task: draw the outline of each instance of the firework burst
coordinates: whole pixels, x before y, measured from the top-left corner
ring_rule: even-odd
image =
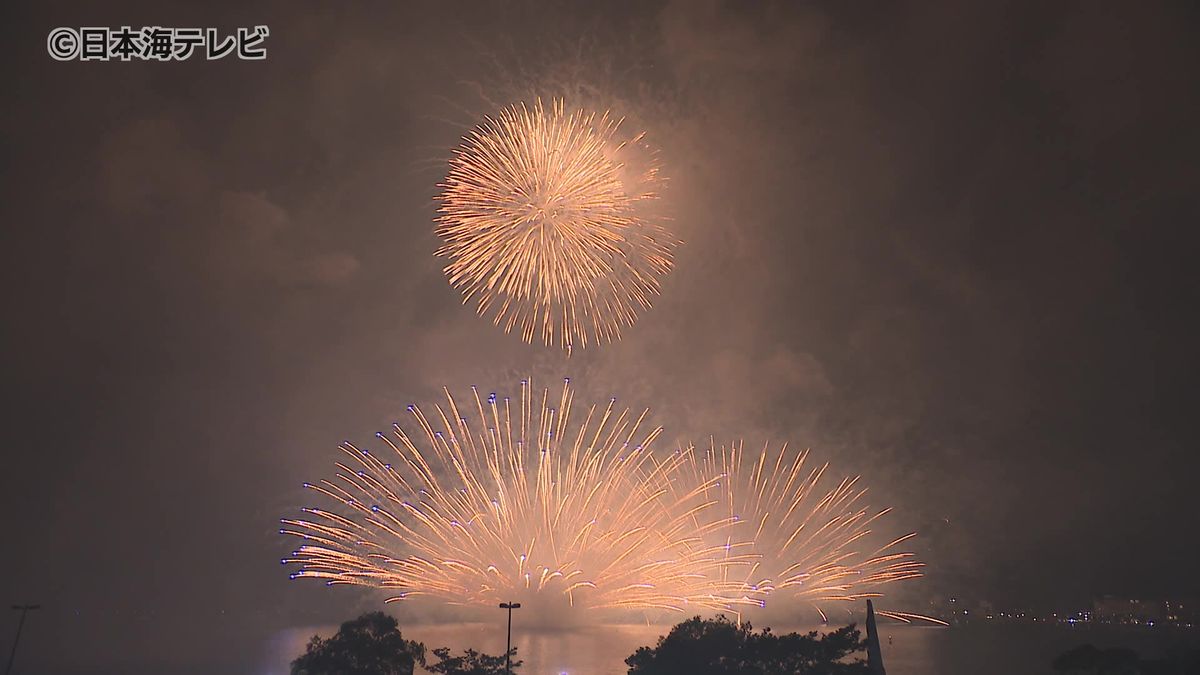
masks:
[[[718,447],[714,444],[703,450],[690,448],[677,454],[685,458],[676,489],[683,492],[700,488],[706,500],[717,502],[717,513],[708,515],[735,523],[729,530],[720,533],[738,562],[719,568],[722,586],[734,582],[744,589],[746,598],[761,606],[780,598],[809,603],[825,619],[824,604],[881,597],[880,586],[921,576],[922,565],[911,552],[899,550],[900,545],[916,535],[912,532],[876,548],[862,549],[878,520],[890,512],[890,508],[873,511],[862,502],[867,490],[859,485],[859,478],[844,477],[823,487],[828,464],[806,468],[808,452],[789,453],[786,446],[747,453],[739,443]]]
[[[674,239],[655,219],[643,217],[644,203],[655,198],[660,177],[656,160],[640,134],[622,141],[618,119],[565,109],[561,99],[546,110],[539,99],[533,106],[514,105],[472,130],[455,153],[441,194],[437,232],[445,244],[436,253],[450,260],[445,270],[451,284],[464,294],[464,303],[473,303],[480,315],[492,314],[494,323],[508,332],[517,330],[525,342],[539,341],[568,348],[616,340],[659,291],[661,278],[671,270]]]
[[[285,562],[303,566],[293,577],[325,579],[328,583],[376,586],[393,592],[388,602],[425,594],[453,604],[487,604],[535,597],[588,608],[730,609],[737,584],[715,582],[724,566],[745,563],[723,546],[705,542],[729,524],[719,519],[697,523],[712,502],[704,499],[705,484],[682,494],[672,489],[669,477],[685,457],[658,464],[648,449],[661,430],[645,428],[646,412],[636,415],[610,402],[586,407],[577,422],[569,382],[556,397],[522,382],[519,401],[472,392],[465,410],[448,394],[430,417],[411,406],[414,433],[396,424],[391,435],[378,434],[385,447],[379,454],[345,443],[336,479],[305,485],[339,505],[337,511],[309,507],[304,519],[284,520],[284,533],[302,537],[305,543]]]
[[[492,606],[512,600],[593,609],[748,611],[778,598],[809,603],[824,617],[823,604],[880,596],[880,586],[920,576],[921,563],[898,548],[911,534],[874,549],[865,545],[873,526],[888,510],[870,511],[855,477],[822,487],[826,466],[805,469],[807,452],[792,456],[783,448],[746,454],[740,445],[702,450],[688,446],[660,456],[650,450],[662,429],[647,425],[647,411],[636,414],[610,400],[603,404],[577,405],[568,380],[555,395],[522,381],[518,400],[481,394],[473,387],[464,407],[449,394],[429,415],[410,405],[411,424],[377,435],[383,447],[373,452],[345,442],[335,478],[305,485],[333,504],[328,508],[305,508],[303,518],[285,520],[281,532],[304,540],[284,563],[301,566],[291,577],[387,589],[390,601],[426,595],[451,604]]]

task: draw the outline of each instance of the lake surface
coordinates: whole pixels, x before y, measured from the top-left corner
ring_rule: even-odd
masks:
[[[1049,665],[1056,655],[1086,642],[1103,648],[1120,646],[1134,649],[1147,657],[1162,656],[1171,648],[1200,647],[1200,631],[1098,626],[1069,627],[1032,624],[987,624],[948,627],[887,624],[880,626],[882,648],[888,675],[1054,675]],[[669,626],[610,625],[559,631],[527,631],[514,624],[513,641],[523,662],[519,675],[558,675],[563,674],[626,675],[624,659],[642,645],[652,645]],[[400,626],[406,638],[424,642],[428,648],[447,645],[457,652],[469,647],[491,654],[504,653],[505,623],[490,624],[473,623]],[[288,661],[301,652],[312,634],[330,635],[337,627],[317,627],[286,632],[273,644],[266,673],[286,675]],[[772,626],[775,633],[816,630],[817,626]]]

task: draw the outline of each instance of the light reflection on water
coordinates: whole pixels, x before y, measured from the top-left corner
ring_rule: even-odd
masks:
[[[957,675],[968,672],[978,675],[1051,675],[1049,664],[1055,655],[1086,642],[1102,648],[1124,646],[1138,650],[1145,656],[1161,656],[1169,647],[1200,645],[1200,636],[1196,632],[1132,631],[1102,627],[1074,628],[1033,625],[977,625],[951,628],[895,624],[880,625],[881,644],[888,675]],[[597,675],[626,675],[624,659],[642,645],[651,645],[671,627],[654,625],[603,625],[559,631],[525,630],[514,620],[513,643],[525,664],[516,672],[520,675],[559,675],[563,673]],[[428,649],[445,645],[457,653],[468,647],[491,654],[503,654],[505,643],[505,624],[501,621],[494,624],[468,623],[400,626],[405,638],[423,642]],[[312,634],[327,636],[336,631],[336,626],[294,629],[280,634],[273,644],[264,675],[286,675],[288,662],[302,652]],[[774,633],[818,631],[819,626],[771,626]]]

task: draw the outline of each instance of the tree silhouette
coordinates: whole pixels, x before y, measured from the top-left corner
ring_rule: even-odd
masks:
[[[434,649],[433,653],[438,657],[439,662],[427,667],[427,671],[440,675],[507,675],[505,663],[505,655],[493,656],[477,652],[472,649],[467,649],[462,656],[451,657],[449,648],[443,647]],[[517,649],[512,647],[510,654],[515,658],[512,662],[512,668],[514,672],[523,662],[515,659]]]
[[[337,633],[326,641],[315,635],[310,641],[304,654],[292,662],[291,675],[412,675],[416,664],[425,665],[425,646],[418,642],[405,640],[399,630],[396,619],[379,611],[365,614],[353,620],[343,623]]]
[[[1141,659],[1135,651],[1123,648],[1101,650],[1088,643],[1063,653],[1053,659],[1052,668],[1057,672],[1072,675],[1200,675],[1200,651],[1195,650],[1175,653],[1164,659],[1147,660]]]
[[[851,675],[868,672],[866,663],[860,659],[847,660],[865,649],[865,642],[853,624],[819,637],[818,633],[774,635],[768,628],[756,633],[750,624],[735,624],[723,615],[706,621],[697,616],[673,627],[667,636],[659,638],[655,647],[642,647],[626,659],[630,675]]]

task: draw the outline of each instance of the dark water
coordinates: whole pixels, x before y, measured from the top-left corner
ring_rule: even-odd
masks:
[[[884,625],[879,628],[888,675],[1054,675],[1049,665],[1055,655],[1086,642],[1100,647],[1129,647],[1148,657],[1162,656],[1171,648],[1200,647],[1200,631],[1185,632],[1162,629],[1120,629],[1098,626],[1073,628],[1032,624],[983,624],[947,628],[930,626]],[[670,627],[636,625],[606,626],[558,632],[529,632],[514,626],[513,642],[525,664],[518,672],[524,675],[558,675],[562,673],[600,675],[624,675],[627,670],[623,660],[639,646],[650,645]],[[457,651],[467,647],[495,654],[504,652],[504,624],[457,624],[401,626],[406,638],[422,641],[429,647],[448,646]],[[329,634],[333,628],[305,628],[281,636],[272,647],[264,673],[284,675],[288,660],[301,652],[308,638],[315,633]],[[774,632],[815,630],[805,626],[774,626]]]

